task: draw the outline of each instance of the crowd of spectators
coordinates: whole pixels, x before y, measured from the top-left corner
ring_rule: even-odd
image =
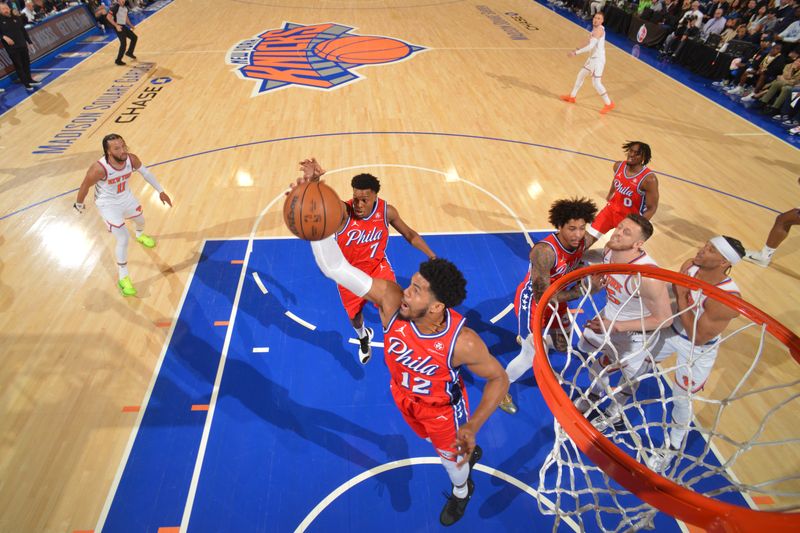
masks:
[[[690,55],[698,48],[686,46],[688,41],[698,42],[717,51],[717,60],[726,59],[730,65],[726,77],[711,84],[748,107],[756,109],[782,123],[792,135],[800,133],[800,0],[603,0],[554,0],[557,6],[570,9],[583,18],[590,19],[595,12],[606,10],[609,3],[646,21],[661,25],[667,35],[660,48],[660,57],[665,63],[681,59],[682,64],[692,63]]]

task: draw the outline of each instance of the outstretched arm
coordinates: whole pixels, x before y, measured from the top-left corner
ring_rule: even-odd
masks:
[[[387,205],[387,215],[388,221],[410,244],[423,253],[430,259],[437,257],[420,235],[403,221],[395,207],[391,205]]]
[[[133,170],[138,171],[149,184],[159,193],[159,197],[163,204],[166,204],[172,207],[172,203],[171,199],[164,190],[154,175],[143,164],[137,156],[133,154],[129,154]]]
[[[319,162],[313,157],[300,161],[299,165],[300,169],[303,172],[303,176],[297,180],[297,185],[305,181],[320,181],[321,176],[325,174],[326,170],[322,168]],[[347,222],[346,216],[337,230],[336,233],[340,233],[344,228]],[[344,212],[347,213],[347,206],[345,202],[342,202]]]
[[[470,458],[475,445],[475,436],[479,430],[489,417],[493,413],[508,390],[509,384],[508,376],[498,361],[489,352],[485,344],[473,330],[464,327],[458,337],[455,345],[452,363],[455,366],[467,365],[471,373],[486,380],[480,403],[471,415],[470,421],[458,428],[456,440],[453,446],[462,456],[459,466],[465,464]]]

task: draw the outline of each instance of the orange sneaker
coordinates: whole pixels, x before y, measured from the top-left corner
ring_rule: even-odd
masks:
[[[606,114],[615,108],[615,105],[612,101],[610,104],[604,105],[602,109],[600,110],[600,114]]]
[[[569,95],[560,95],[559,98],[563,101],[567,102],[568,103],[574,103],[576,102],[576,98]]]

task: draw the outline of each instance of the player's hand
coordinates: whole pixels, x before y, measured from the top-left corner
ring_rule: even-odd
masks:
[[[317,181],[320,177],[326,173],[326,172],[321,166],[316,159],[312,157],[312,158],[304,160],[300,162],[300,168],[303,172],[303,178],[307,181]]]
[[[586,322],[586,327],[595,333],[602,334],[606,332],[612,332],[613,330],[610,322],[602,317],[597,316]]]
[[[461,467],[469,462],[475,447],[475,432],[472,430],[469,421],[458,429],[456,439],[452,445],[450,446],[456,450],[461,458],[461,459],[456,466]]]
[[[172,207],[172,203],[171,199],[167,193],[162,191],[159,195],[159,198],[162,202],[162,204],[166,204]]]
[[[598,292],[607,286],[607,276],[601,273],[599,274],[594,274],[589,277],[589,285],[588,290],[593,294]]]
[[[76,202],[73,204],[73,208],[77,211],[78,214],[83,214],[85,210],[85,204]]]

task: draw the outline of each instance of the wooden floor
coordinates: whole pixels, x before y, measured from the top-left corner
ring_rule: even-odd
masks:
[[[314,154],[329,170],[366,165],[384,180],[381,194],[400,209],[405,221],[420,232],[509,230],[547,227],[547,208],[554,199],[582,194],[601,202],[626,139],[646,140],[653,148],[652,166],[660,175],[661,199],[649,252],[666,268],[677,268],[708,237],[722,233],[740,238],[748,248],[761,247],[777,213],[798,205],[799,151],[610,45],[604,82],[618,108],[606,117],[598,114],[602,102],[587,83],[574,106],[562,103],[556,96],[568,91],[583,60],[565,54],[584,40],[585,31],[532,1],[510,0],[492,10],[527,40],[513,40],[479,2],[420,0],[292,1],[177,0],[137,27],[139,64],[153,62],[152,69],[61,154],[33,154],[131,69],[112,65],[117,44],[111,44],[0,118],[0,216],[54,198],[0,221],[0,481],[0,531],[67,531],[93,529],[137,417],[121,407],[141,404],[169,329],[160,326],[173,318],[204,240],[248,236],[262,211],[292,180],[298,160]],[[427,48],[404,61],[357,69],[364,78],[329,92],[294,86],[253,96],[253,82],[237,77],[225,54],[237,43],[287,22],[303,24],[334,22],[355,28],[354,33],[392,37]],[[90,164],[103,154],[99,141],[110,131],[124,135],[131,150],[150,166],[174,201],[172,210],[161,206],[152,190],[137,176],[134,191],[145,208],[148,231],[160,241],[152,252],[130,246],[130,269],[140,297],[124,299],[117,292],[112,240],[91,202],[83,217],[72,211],[75,194],[58,195],[77,188]],[[746,298],[797,332],[800,229],[782,245],[768,270],[743,262],[733,273]],[[131,124],[114,122],[154,77],[170,78]],[[722,355],[712,387],[728,387],[748,362],[748,354]],[[288,235],[276,203],[255,228],[258,236]],[[778,357],[772,375],[760,374],[759,381],[799,379],[797,364]],[[329,182],[344,196],[353,171],[330,172]],[[763,412],[756,407],[736,422],[751,429]],[[441,172],[455,173],[491,193],[444,179]],[[530,31],[503,14],[516,12],[539,29]],[[800,472],[800,452],[779,461]]]

